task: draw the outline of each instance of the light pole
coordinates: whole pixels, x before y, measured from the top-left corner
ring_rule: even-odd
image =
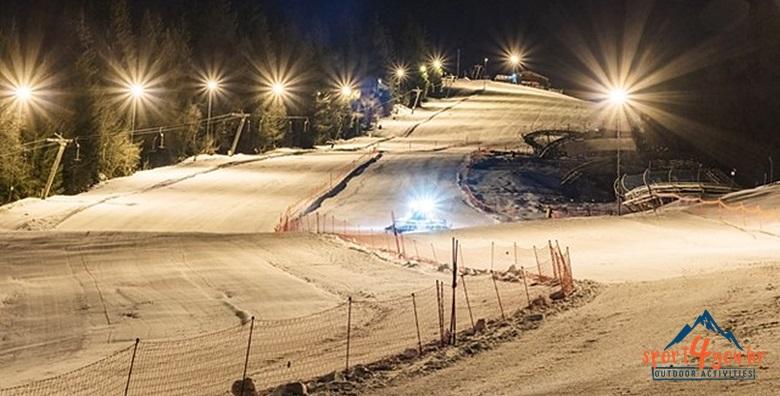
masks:
[[[516,80],[516,76],[518,69],[519,63],[520,65],[521,60],[519,56],[515,54],[511,54],[509,58],[510,63],[511,63],[512,67],[513,77],[514,75]]]
[[[131,140],[132,138],[136,124],[138,102],[141,100],[145,93],[145,89],[144,84],[134,83],[128,86],[128,91],[132,98],[132,109],[130,134]]]
[[[18,107],[17,118],[17,125],[21,128],[24,115],[24,110],[29,103],[33,98],[34,94],[34,90],[30,85],[23,84],[14,88],[14,98],[16,102]]]
[[[219,81],[212,79],[206,80],[206,87],[208,96],[207,111],[207,121],[206,136],[210,136],[210,128],[212,109],[212,104],[213,98],[215,94],[219,88]]]
[[[271,86],[271,94],[276,98],[281,100],[285,93],[286,89],[285,85],[281,82],[274,82]]]
[[[616,109],[616,184],[617,212],[618,216],[621,215],[622,209],[621,210],[622,200],[619,190],[621,173],[621,121],[620,119],[623,113],[623,109],[628,99],[628,94],[623,88],[615,88],[610,91],[608,97],[609,101]]]
[[[443,67],[444,65],[444,61],[442,57],[437,57],[432,59],[431,63],[433,70],[433,74],[438,81],[439,85],[439,92],[443,92],[443,83],[442,79],[444,71]],[[434,92],[436,91],[436,87],[434,84]]]
[[[405,79],[407,71],[403,66],[396,67],[394,72],[395,86],[395,100],[398,102],[402,102],[403,98],[401,90],[401,82]],[[395,109],[394,114],[397,114],[398,108],[394,106]]]
[[[486,56],[483,61],[482,78],[483,76],[483,92],[486,88],[487,64],[489,59]]]

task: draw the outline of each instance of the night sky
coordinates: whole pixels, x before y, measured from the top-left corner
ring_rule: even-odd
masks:
[[[423,25],[432,43],[448,56],[450,66],[454,66],[457,49],[461,49],[463,66],[480,63],[484,57],[497,58],[505,56],[502,48],[511,42],[517,43],[529,52],[528,66],[552,77],[560,86],[573,87],[577,82],[571,80],[562,64],[576,65],[576,58],[562,41],[561,27],[573,28],[589,39],[593,39],[597,32],[619,36],[626,19],[626,1],[558,1],[554,0],[474,1],[411,0],[383,1],[340,0],[336,1],[306,0],[271,0],[269,11],[293,21],[303,30],[314,19],[322,19],[335,32],[346,28],[344,21],[348,19],[370,21],[377,17],[382,24],[396,34],[400,34],[405,22],[412,21]],[[684,52],[687,48],[727,27],[742,16],[744,5],[741,1],[668,0],[654,3],[650,8],[651,12],[646,28],[646,35],[663,42],[669,54]]]

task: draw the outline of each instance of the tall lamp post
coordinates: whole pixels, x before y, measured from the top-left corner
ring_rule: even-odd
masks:
[[[510,63],[512,66],[512,72],[515,79],[515,83],[517,83],[517,79],[518,65],[519,67],[521,61],[520,57],[516,54],[511,54],[509,58]]]
[[[609,92],[608,99],[611,104],[616,110],[616,182],[617,214],[621,216],[622,208],[622,199],[618,190],[621,174],[621,115],[622,117],[624,107],[628,100],[628,94],[624,88],[614,88]]]
[[[401,94],[401,82],[405,79],[407,71],[403,66],[396,67],[394,72],[396,92],[396,97],[399,102],[404,100]]]
[[[486,90],[487,74],[487,64],[489,59],[486,56],[483,61],[482,78],[483,76],[483,91]]]
[[[206,135],[210,137],[210,129],[212,110],[212,104],[214,95],[218,91],[219,87],[219,82],[214,79],[208,79],[205,83],[208,97],[207,104],[207,116]]]
[[[142,99],[145,94],[145,85],[137,83],[134,83],[128,86],[128,91],[132,98],[132,107],[130,137],[132,138],[136,125],[138,102]]]
[[[19,128],[21,128],[24,116],[24,110],[29,103],[33,99],[34,91],[31,86],[23,84],[14,88],[13,95],[18,107],[17,118],[17,124]]]

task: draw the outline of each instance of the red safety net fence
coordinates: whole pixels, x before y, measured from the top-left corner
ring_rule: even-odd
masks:
[[[446,281],[436,281],[429,287],[390,300],[355,300],[351,298],[337,306],[310,316],[286,320],[254,320],[211,333],[189,338],[166,340],[140,340],[120,348],[111,355],[73,371],[16,387],[0,390],[0,396],[33,395],[147,395],[154,394],[177,395],[218,395],[228,393],[236,382],[249,377],[257,389],[269,389],[278,385],[295,381],[303,381],[400,354],[420,354],[426,344],[450,342],[450,333],[472,329],[478,319],[490,320],[508,316],[514,311],[527,307],[534,299],[550,294],[550,283],[541,282],[529,272],[521,272],[512,280],[505,280],[499,273],[470,276],[460,273]]]

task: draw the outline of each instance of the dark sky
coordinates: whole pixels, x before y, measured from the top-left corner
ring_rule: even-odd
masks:
[[[576,58],[562,42],[561,28],[573,28],[592,41],[598,32],[618,38],[626,20],[627,7],[650,10],[645,34],[655,40],[663,40],[667,54],[681,53],[729,23],[730,19],[739,17],[740,4],[747,4],[742,0],[666,0],[662,1],[584,0],[501,0],[494,1],[412,0],[379,1],[375,0],[270,0],[271,12],[283,14],[304,30],[314,18],[321,18],[336,33],[347,16],[367,23],[377,18],[395,34],[400,34],[405,21],[416,21],[424,26],[432,42],[447,55],[452,65],[459,47],[462,52],[462,65],[468,65],[480,62],[485,57],[496,59],[503,55],[502,47],[511,42],[517,42],[530,51],[529,66],[552,77],[559,86],[571,87],[572,83],[563,66],[576,66]]]

